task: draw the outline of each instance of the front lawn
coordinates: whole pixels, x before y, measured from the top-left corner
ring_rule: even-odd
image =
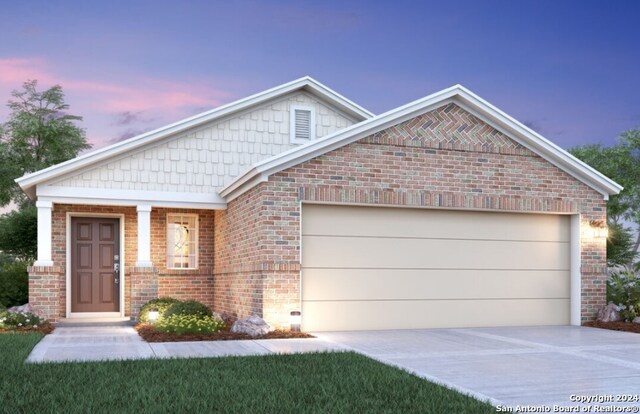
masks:
[[[489,405],[354,353],[279,355],[225,358],[46,364],[29,365],[23,362],[32,348],[43,336],[38,333],[0,333],[0,413],[72,413],[105,412],[113,413],[218,412],[254,413],[259,412],[352,412],[491,413],[496,411]]]

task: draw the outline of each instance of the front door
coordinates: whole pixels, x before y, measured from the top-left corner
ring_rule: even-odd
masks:
[[[120,283],[119,276],[119,257],[120,253],[119,240],[119,219],[106,218],[71,217],[71,312],[119,312]]]

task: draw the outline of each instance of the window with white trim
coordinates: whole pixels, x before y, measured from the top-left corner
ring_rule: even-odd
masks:
[[[198,216],[195,214],[167,214],[167,268],[182,269],[195,269],[198,265]]]
[[[303,144],[311,141],[315,139],[315,110],[313,107],[299,106],[291,106],[290,110],[291,116],[290,126],[291,136],[291,142],[294,143]]]

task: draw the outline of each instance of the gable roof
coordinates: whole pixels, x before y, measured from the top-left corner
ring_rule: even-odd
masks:
[[[23,176],[15,180],[30,197],[34,198],[36,185],[67,174],[98,162],[129,152],[167,137],[204,124],[232,115],[295,91],[303,90],[330,103],[356,120],[361,121],[373,117],[373,113],[369,111],[308,76],[306,76],[262,92],[233,102],[185,119],[91,152],[61,163]]]
[[[223,188],[220,193],[228,202],[259,183],[267,181],[269,176],[370,135],[447,104],[453,102],[567,173],[599,192],[607,199],[611,195],[618,194],[623,187],[521,123],[459,84],[451,87],[351,126],[315,141],[282,153],[257,163],[250,169]]]

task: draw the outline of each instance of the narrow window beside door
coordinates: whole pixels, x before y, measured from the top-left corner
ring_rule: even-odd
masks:
[[[167,214],[167,268],[194,269],[198,267],[198,216],[194,214]]]

